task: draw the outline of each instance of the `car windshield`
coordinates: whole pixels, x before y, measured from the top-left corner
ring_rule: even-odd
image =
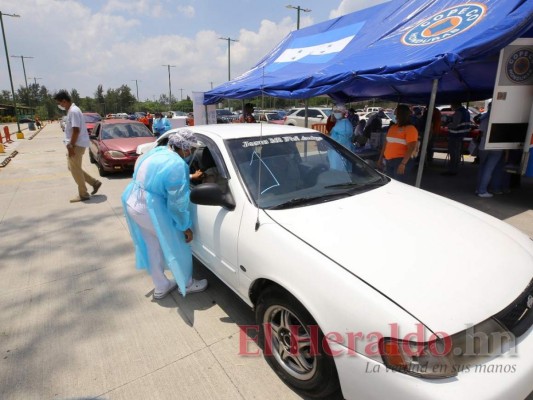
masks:
[[[94,123],[98,122],[102,120],[101,116],[96,114],[84,114],[84,119],[86,123]]]
[[[330,138],[313,133],[302,133],[288,136],[270,136],[234,139],[227,141],[229,149],[249,194],[258,207],[268,209],[290,208],[328,201],[357,194],[388,183],[390,180],[370,167],[361,159]]]
[[[223,109],[217,109],[216,112],[217,115],[233,115],[231,111]]]
[[[130,124],[106,124],[102,126],[102,139],[121,139],[128,138],[147,137],[151,137],[153,136],[149,129],[145,125],[140,123]]]

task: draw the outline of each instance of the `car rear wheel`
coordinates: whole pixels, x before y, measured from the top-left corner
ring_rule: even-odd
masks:
[[[263,353],[267,362],[278,375],[282,379],[288,384],[308,396],[316,398],[325,398],[340,390],[335,364],[322,332],[310,314],[294,296],[278,288],[269,288],[261,295],[256,306],[256,321],[259,326],[259,342],[263,347]]]

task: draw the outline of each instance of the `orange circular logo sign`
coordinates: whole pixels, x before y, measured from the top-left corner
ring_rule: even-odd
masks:
[[[442,41],[453,37],[469,29],[480,21],[486,13],[486,5],[478,3],[466,3],[446,9],[420,22],[414,27],[404,34],[401,40],[404,45],[427,45]]]

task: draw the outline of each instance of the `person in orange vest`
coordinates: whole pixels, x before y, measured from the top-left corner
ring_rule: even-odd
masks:
[[[385,145],[383,147],[377,164],[380,169],[384,169],[385,173],[391,177],[400,181],[405,182],[407,175],[413,167],[414,162],[411,158],[417,147],[418,137],[418,132],[415,126],[410,123],[410,110],[408,106],[401,104],[396,108],[395,113],[397,120],[396,125],[391,125],[387,133]]]

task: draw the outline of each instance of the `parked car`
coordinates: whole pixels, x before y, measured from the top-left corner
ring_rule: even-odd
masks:
[[[391,123],[395,123],[396,119],[396,117],[393,112],[384,112],[385,117],[381,118],[382,123],[382,127],[386,127],[390,126]],[[368,112],[360,114],[360,120],[364,120],[367,121],[378,112]]]
[[[433,147],[435,151],[439,151],[448,152],[448,135],[449,134],[448,125],[452,122],[454,111],[441,111],[441,126],[440,131],[434,139]],[[463,143],[463,153],[468,155],[469,151],[468,148],[471,140],[477,140],[481,137],[481,132],[478,125],[474,121],[472,118],[471,125],[472,127],[469,134],[464,138]]]
[[[155,138],[150,130],[143,123],[136,121],[120,119],[107,119],[96,123],[96,124],[90,136],[91,141],[89,149],[89,157],[91,162],[96,164],[99,170],[100,176],[104,176],[111,172],[115,172],[132,171],[135,163],[138,157],[136,150],[140,144],[154,142]]]
[[[233,114],[230,110],[224,109],[218,109],[216,110],[217,124],[225,123],[229,123],[234,122],[237,118],[238,120],[238,115]]]
[[[319,123],[326,123],[328,117],[332,112],[331,108],[321,108],[309,107],[307,111],[308,123],[308,127],[310,127],[314,124]],[[305,125],[305,108],[297,108],[291,113],[285,116],[285,125],[291,125],[295,126],[304,127]]]
[[[199,143],[192,159],[213,159],[219,176],[216,183],[193,184],[191,193],[194,239],[191,243],[193,254],[255,311],[256,324],[240,327],[241,355],[249,355],[246,344],[257,340],[269,365],[288,384],[306,396],[329,398],[340,388],[344,399],[396,397],[406,399],[474,398],[481,391],[506,397],[531,392],[533,364],[533,240],[501,221],[463,205],[387,178],[330,138],[309,129],[269,124],[230,124],[192,127]],[[340,170],[330,168],[329,157],[339,157],[346,167]]]
[[[83,114],[87,130],[88,130],[89,134],[91,134],[91,133],[94,128],[95,124],[103,120],[100,114],[91,112],[84,112]]]
[[[284,124],[284,119],[278,112],[274,112],[263,111],[256,113],[255,111],[253,114],[257,122],[266,123],[276,124],[280,124],[280,125]]]

